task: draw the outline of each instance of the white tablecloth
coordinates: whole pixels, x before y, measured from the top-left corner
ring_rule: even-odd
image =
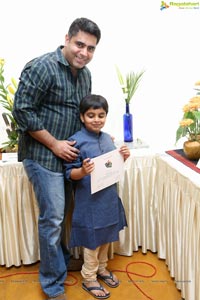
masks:
[[[200,204],[200,174],[183,165],[182,163],[167,155],[164,155],[157,158],[157,176],[155,194],[155,201],[157,204],[157,242],[158,257],[166,259],[166,263],[170,271],[171,276],[175,278],[176,285],[181,291],[183,298],[187,300],[200,300],[200,290],[199,286],[200,282]]]
[[[141,245],[143,253],[146,253],[148,249],[153,252],[157,252],[156,229],[155,206],[154,195],[156,176],[156,156],[148,150],[133,150],[132,155],[125,164],[124,178],[119,183],[119,196],[121,197],[126,213],[128,223],[128,227],[124,230],[120,232],[120,241],[115,244],[114,248],[115,252],[124,255],[131,256]]]
[[[165,259],[171,275],[175,280],[177,288],[181,290],[182,296],[187,300],[200,300],[200,290],[199,286],[200,278],[199,265],[200,253],[200,174],[193,171],[167,154],[158,155],[147,149],[138,150],[132,150],[132,154],[125,164],[124,176],[118,186],[120,196],[124,205],[128,222],[128,228],[120,232],[120,242],[113,243],[111,251],[123,255],[131,256],[141,246],[144,254],[149,250],[157,253],[159,258]],[[37,224],[38,208],[32,187],[28,180],[23,167],[22,163],[1,163],[0,169],[0,264],[8,267],[12,265],[30,264],[39,260],[39,248],[37,230]]]
[[[0,264],[9,267],[12,265],[18,266],[22,264],[29,264],[35,262],[39,259],[38,237],[37,230],[37,225],[38,209],[33,190],[31,185],[25,173],[22,163],[16,163],[6,163],[0,164],[0,242]]]

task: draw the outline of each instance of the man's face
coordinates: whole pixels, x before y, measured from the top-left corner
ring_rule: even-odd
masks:
[[[66,35],[65,42],[65,46],[63,50],[63,53],[65,57],[71,66],[72,68],[79,69],[83,68],[84,66],[90,62],[93,57],[97,42],[97,38],[95,36],[82,31],[79,31],[77,35],[70,38],[68,37],[70,36]]]

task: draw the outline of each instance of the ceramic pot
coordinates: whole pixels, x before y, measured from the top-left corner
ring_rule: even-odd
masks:
[[[188,159],[193,160],[198,160],[200,157],[200,143],[197,141],[185,141],[183,145],[183,150]]]

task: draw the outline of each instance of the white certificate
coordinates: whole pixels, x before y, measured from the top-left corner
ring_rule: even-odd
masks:
[[[95,165],[95,169],[94,170],[91,174],[91,192],[92,194],[109,186],[119,181],[121,176],[122,176],[124,168],[124,160],[123,156],[119,153],[119,149],[117,149],[104,154],[92,159]]]

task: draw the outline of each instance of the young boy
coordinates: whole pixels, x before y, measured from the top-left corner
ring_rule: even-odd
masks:
[[[91,159],[113,150],[116,148],[110,135],[100,130],[105,126],[108,109],[108,105],[107,101],[104,97],[97,95],[90,95],[81,100],[80,107],[80,115],[82,126],[81,130],[74,134],[69,140],[76,140],[75,146],[80,152],[78,158],[70,163],[64,161],[65,176],[68,180],[72,180],[75,185],[75,205],[72,220],[72,226],[70,242],[70,247],[82,246],[84,263],[81,272],[83,279],[82,287],[94,297],[100,299],[108,298],[110,295],[109,291],[102,286],[96,279],[100,279],[110,287],[117,287],[119,282],[116,276],[106,269],[108,258],[109,243],[119,240],[119,231],[123,229],[127,224],[124,209],[121,200],[118,195],[116,185],[116,183],[91,195],[90,173],[94,170],[95,166]],[[125,161],[130,155],[129,148],[124,144],[119,150]]]

